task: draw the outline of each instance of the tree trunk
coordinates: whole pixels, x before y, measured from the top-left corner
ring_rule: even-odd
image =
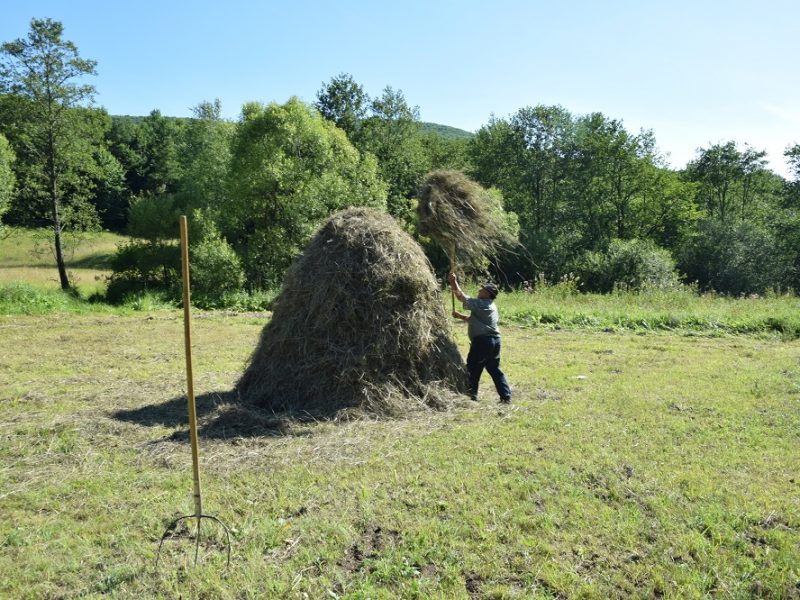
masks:
[[[71,288],[68,278],[63,253],[61,235],[61,227],[59,211],[57,187],[57,176],[55,162],[55,142],[51,131],[48,136],[48,170],[52,216],[54,235],[54,242],[57,266],[59,274],[61,289],[67,291]]]
[[[61,228],[57,200],[53,192],[52,197],[53,225],[54,233],[54,240],[56,259],[61,288],[66,291],[70,289],[70,284],[68,278],[63,254],[61,236]]]

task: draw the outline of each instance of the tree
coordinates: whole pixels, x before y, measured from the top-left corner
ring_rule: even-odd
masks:
[[[519,178],[515,196],[525,198],[525,212],[534,231],[540,232],[557,224],[564,198],[564,186],[566,178],[566,161],[571,142],[574,138],[574,120],[571,114],[560,106],[547,106],[539,105],[534,108],[527,107],[520,110],[512,117],[510,124],[515,160],[512,164],[514,169],[519,169]]]
[[[471,167],[469,156],[469,138],[458,138],[448,139],[437,133],[423,134],[420,139],[426,163],[425,171],[442,170],[452,169],[465,171],[469,171]]]
[[[793,179],[787,183],[785,191],[785,204],[796,208],[800,208],[800,144],[796,144],[786,149],[784,155],[788,163]]]
[[[793,175],[794,181],[800,182],[800,144],[795,144],[796,145],[787,148],[784,153]]]
[[[194,118],[189,121],[184,130],[181,156],[180,179],[177,184],[179,205],[188,213],[197,208],[211,210],[215,215],[222,209],[227,197],[227,176],[231,159],[231,145],[236,126],[234,123],[223,121],[221,114],[221,104],[218,99],[213,102],[202,102],[193,109]]]
[[[388,211],[394,216],[409,223],[413,220],[412,198],[415,197],[417,185],[426,171],[427,163],[418,130],[419,126],[419,109],[408,105],[401,90],[395,90],[388,85],[380,97],[373,99],[370,107],[372,115],[364,121],[356,144],[361,151],[374,154],[377,158],[381,177],[389,186],[388,199]]]
[[[15,187],[16,179],[12,167],[15,157],[13,151],[4,135],[0,134],[0,234],[2,234],[3,228],[2,217],[8,210]]]
[[[740,153],[734,140],[723,144],[716,144],[706,149],[698,149],[698,157],[687,166],[687,175],[691,181],[697,182],[700,186],[698,200],[710,217],[724,221],[737,217],[742,220],[749,217],[752,210],[756,207],[754,201],[758,199],[760,190],[757,184],[766,170],[766,152],[755,150],[748,146]]]
[[[0,65],[0,88],[5,92],[22,97],[27,101],[27,120],[20,124],[29,143],[30,156],[36,161],[38,168],[34,176],[37,184],[34,188],[37,194],[47,199],[49,206],[49,224],[53,229],[56,260],[61,287],[66,290],[70,288],[62,246],[62,233],[69,226],[86,227],[97,221],[92,206],[79,196],[69,196],[70,179],[77,179],[76,172],[86,152],[82,134],[85,115],[75,108],[91,103],[95,89],[91,85],[76,83],[81,77],[96,74],[94,61],[81,58],[74,43],[62,39],[63,27],[61,23],[50,19],[33,19],[27,38],[4,43],[0,49],[6,57]]]
[[[323,86],[317,93],[317,101],[315,105],[324,118],[332,122],[338,127],[345,131],[351,141],[357,138],[362,123],[367,114],[370,101],[369,97],[364,91],[361,85],[356,82],[350,74],[342,73]]]
[[[385,207],[386,187],[378,177],[376,159],[370,155],[361,156],[348,140],[344,132],[322,118],[316,110],[293,98],[283,105],[250,103],[243,107],[241,120],[232,145],[229,198],[221,210],[221,232],[240,253],[250,288],[266,288],[279,283],[292,258],[298,253],[322,220],[337,210],[353,206],[370,206]]]

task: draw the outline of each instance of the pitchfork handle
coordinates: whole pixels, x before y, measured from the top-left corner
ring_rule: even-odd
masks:
[[[191,345],[191,322],[190,289],[187,216],[181,215],[180,220],[180,233],[182,265],[185,348],[190,433],[193,467],[193,492],[195,508],[195,515],[198,521],[198,529],[202,511],[201,492],[199,468],[199,454],[197,433],[196,405],[193,384],[192,358]]]

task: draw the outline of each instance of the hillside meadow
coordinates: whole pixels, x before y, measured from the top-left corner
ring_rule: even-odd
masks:
[[[6,268],[30,268],[24,253],[14,260],[2,254],[0,292],[0,515],[0,597],[29,598],[264,598],[605,598],[800,597],[800,352],[797,297],[731,299],[688,292],[584,296],[563,285],[499,296],[504,321],[503,364],[515,392],[509,407],[499,405],[485,375],[479,399],[445,412],[417,412],[404,419],[325,422],[268,413],[238,402],[231,391],[270,313],[194,312],[195,389],[198,396],[204,512],[221,518],[232,530],[232,561],[226,572],[222,532],[205,523],[199,566],[192,566],[193,547],[183,527],[167,540],[158,569],[154,563],[160,537],[174,517],[193,512],[191,463],[186,412],[182,312],[151,298],[116,308],[63,295],[45,281],[8,281]],[[105,266],[114,242],[104,249],[87,250],[93,265]],[[463,354],[468,347],[464,328],[453,324]]]
[[[58,289],[59,281],[52,246],[52,232],[45,229],[30,229],[10,228],[8,234],[0,237],[0,285],[12,282],[24,282],[43,289]],[[105,290],[105,279],[111,272],[110,260],[117,246],[128,238],[109,232],[86,233],[78,239],[69,235],[65,236],[65,258],[72,283],[85,296]]]

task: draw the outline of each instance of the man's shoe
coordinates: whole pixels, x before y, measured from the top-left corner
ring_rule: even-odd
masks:
[[[500,401],[501,404],[510,404],[511,402],[511,398],[509,397],[505,398],[501,398]]]

